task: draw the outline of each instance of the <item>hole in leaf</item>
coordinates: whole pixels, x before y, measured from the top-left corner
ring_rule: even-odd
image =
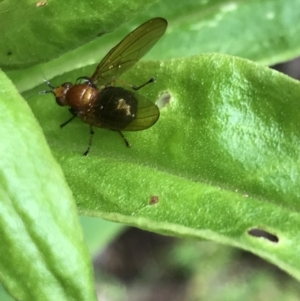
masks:
[[[170,103],[171,98],[171,94],[168,92],[163,92],[158,98],[156,101],[156,105],[157,105],[159,109],[161,109],[166,106],[166,105]]]
[[[36,3],[36,7],[40,7],[46,5],[47,5],[47,1],[39,1]]]
[[[150,198],[149,205],[153,205],[159,202],[159,197],[157,196],[151,196]]]
[[[255,237],[261,237],[266,239],[270,241],[271,242],[277,243],[279,242],[279,238],[276,235],[272,234],[271,233],[261,229],[257,228],[253,228],[249,230],[248,229],[248,234]]]

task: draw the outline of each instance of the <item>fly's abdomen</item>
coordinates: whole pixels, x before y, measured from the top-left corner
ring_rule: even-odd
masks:
[[[95,116],[99,121],[99,126],[115,130],[121,130],[128,126],[136,117],[137,109],[137,100],[135,96],[132,92],[120,87],[108,87],[100,91],[97,100],[94,104],[94,112]]]

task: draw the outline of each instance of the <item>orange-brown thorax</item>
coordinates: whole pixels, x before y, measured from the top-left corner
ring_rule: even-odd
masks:
[[[54,95],[55,95],[57,104],[61,106],[69,106],[77,111],[84,111],[90,109],[93,104],[96,100],[99,93],[98,89],[86,83],[73,85],[72,83],[65,83],[60,86],[55,88],[53,91]]]

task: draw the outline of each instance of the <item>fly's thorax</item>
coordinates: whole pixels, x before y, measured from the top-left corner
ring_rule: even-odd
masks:
[[[71,107],[77,110],[85,110],[93,105],[93,104],[97,98],[99,91],[98,89],[86,83],[82,84],[80,84],[72,86],[68,91],[66,95],[66,103]]]

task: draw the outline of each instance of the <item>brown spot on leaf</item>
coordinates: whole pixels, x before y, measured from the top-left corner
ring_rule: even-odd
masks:
[[[159,202],[159,197],[157,196],[151,196],[150,198],[149,205],[153,205]]]

